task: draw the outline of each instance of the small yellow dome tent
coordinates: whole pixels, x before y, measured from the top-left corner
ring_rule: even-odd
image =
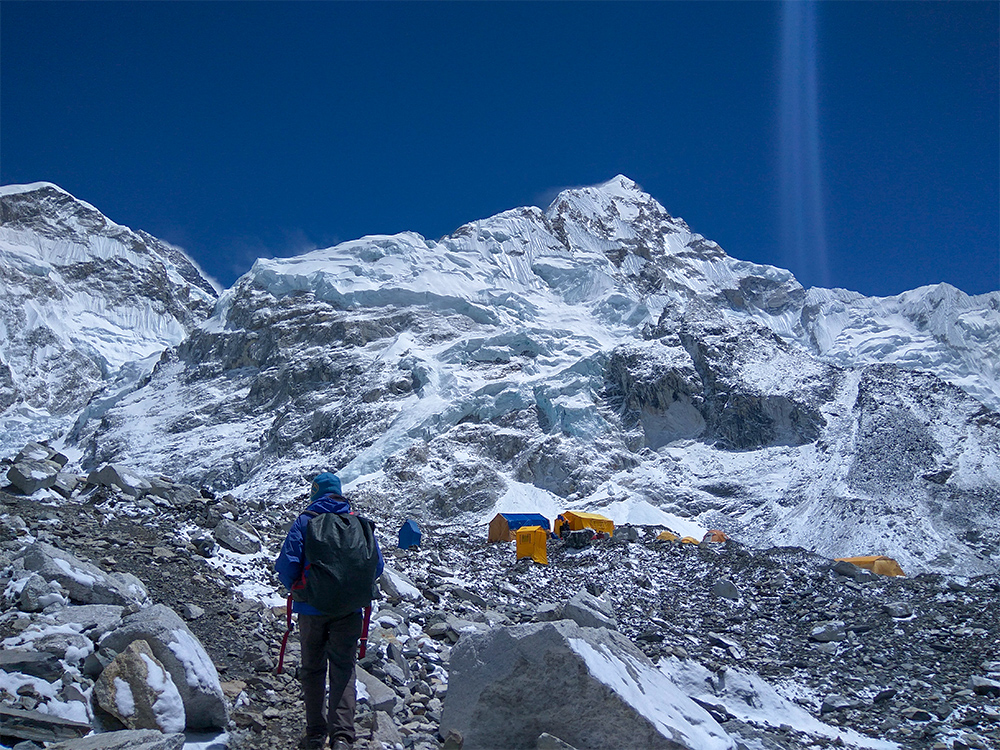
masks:
[[[699,544],[699,540],[690,536],[686,536],[680,539],[681,544],[682,543],[695,544]]]
[[[678,541],[681,537],[668,530],[660,532],[655,539],[665,541]]]
[[[549,531],[538,526],[525,526],[516,530],[516,558],[529,557],[536,562],[547,565],[547,550],[546,543]]]
[[[575,511],[565,511],[562,515],[568,523],[571,531],[577,531],[586,528],[590,528],[597,532],[607,532],[609,535],[614,533],[614,521],[599,514]]]
[[[859,567],[869,570],[878,575],[895,576],[904,576],[905,574],[897,562],[892,558],[885,556],[858,556],[860,557],[836,558],[836,561],[844,561],[849,562]]]

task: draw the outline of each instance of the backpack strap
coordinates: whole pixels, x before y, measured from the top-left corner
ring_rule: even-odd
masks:
[[[298,579],[293,582],[291,589],[293,593],[298,592],[305,588],[305,578],[309,565],[307,564],[303,569]],[[307,516],[311,520],[321,514],[319,512],[311,510],[305,510],[299,516]],[[291,600],[291,594],[289,597],[289,607]],[[289,608],[289,615],[291,611]]]

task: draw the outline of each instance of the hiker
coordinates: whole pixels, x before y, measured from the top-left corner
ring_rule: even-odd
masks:
[[[365,522],[373,529],[371,522],[354,516],[347,500],[342,496],[340,479],[334,473],[321,473],[312,481],[309,505],[296,519],[288,533],[275,564],[275,569],[282,584],[292,593],[291,611],[298,614],[301,649],[300,677],[306,714],[306,732],[298,746],[306,750],[318,750],[324,747],[328,736],[331,750],[349,750],[355,739],[354,717],[356,701],[355,676],[355,654],[364,626],[361,608],[338,615],[331,615],[302,599],[310,573],[310,563],[305,554],[309,522],[325,514],[346,514],[340,521]],[[363,589],[367,586],[369,603],[371,589],[383,569],[383,558],[372,533],[369,540],[378,556],[372,580],[356,582]],[[329,676],[329,702],[324,710],[327,671]],[[337,553],[344,558],[349,557],[349,551]],[[320,578],[315,574],[311,583],[316,584]]]

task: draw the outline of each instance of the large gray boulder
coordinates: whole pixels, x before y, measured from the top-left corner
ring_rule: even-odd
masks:
[[[119,605],[97,604],[84,605],[68,606],[58,609],[49,615],[54,625],[59,626],[71,625],[73,630],[87,636],[96,643],[104,634],[116,628],[121,624],[125,608]]]
[[[564,604],[561,614],[563,618],[569,619],[584,627],[617,629],[617,624],[612,606],[607,600],[595,596],[584,590],[580,590]]]
[[[124,618],[122,625],[105,636],[100,642],[100,647],[120,653],[133,641],[144,640],[148,643],[155,657],[169,673],[179,692],[184,705],[188,729],[195,730],[224,728],[228,720],[228,712],[217,670],[204,648],[180,617],[166,605],[158,604]]]
[[[7,473],[7,480],[24,494],[30,495],[40,489],[45,489],[55,485],[61,466],[53,461],[45,460],[25,459],[13,464]]]
[[[51,461],[57,464],[60,468],[64,467],[68,462],[68,457],[46,445],[35,442],[29,442],[25,446],[17,455],[14,460],[15,464],[25,460],[46,461]]]
[[[463,734],[465,750],[496,748],[534,748],[539,736],[546,731],[579,749],[637,747],[653,750],[731,750],[737,745],[703,708],[695,703],[662,671],[657,668],[626,638],[615,631],[581,627],[570,620],[523,625],[464,635],[451,653],[448,690],[440,730],[443,737],[453,730]]]
[[[24,571],[35,572],[46,581],[56,581],[65,590],[72,601],[84,604],[103,604],[118,605],[133,609],[141,606],[149,600],[148,592],[139,579],[130,574],[106,573],[91,563],[83,561],[71,554],[43,542],[35,542],[17,555],[14,559],[22,559]]]
[[[148,642],[137,640],[129,644],[104,670],[94,685],[93,694],[95,702],[129,729],[155,729],[168,733],[182,732],[186,726],[184,706],[177,688],[161,663],[154,656]]]
[[[87,484],[104,486],[118,489],[127,495],[138,498],[148,493],[152,488],[150,482],[129,468],[119,464],[107,464],[100,468],[91,471],[87,478]]]
[[[214,536],[219,543],[228,549],[241,554],[254,554],[260,551],[261,545],[259,538],[236,523],[228,519],[222,519],[214,530]]]

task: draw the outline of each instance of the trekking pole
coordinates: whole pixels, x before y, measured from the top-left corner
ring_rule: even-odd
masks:
[[[363,632],[360,641],[359,659],[364,658],[366,653],[367,640],[369,628],[371,611],[371,607],[369,604],[364,610]]]
[[[283,636],[279,655],[279,659],[276,671],[276,674],[281,674],[283,669],[283,662],[288,638],[292,629],[292,598],[290,594],[287,598],[286,609],[286,630]]]

